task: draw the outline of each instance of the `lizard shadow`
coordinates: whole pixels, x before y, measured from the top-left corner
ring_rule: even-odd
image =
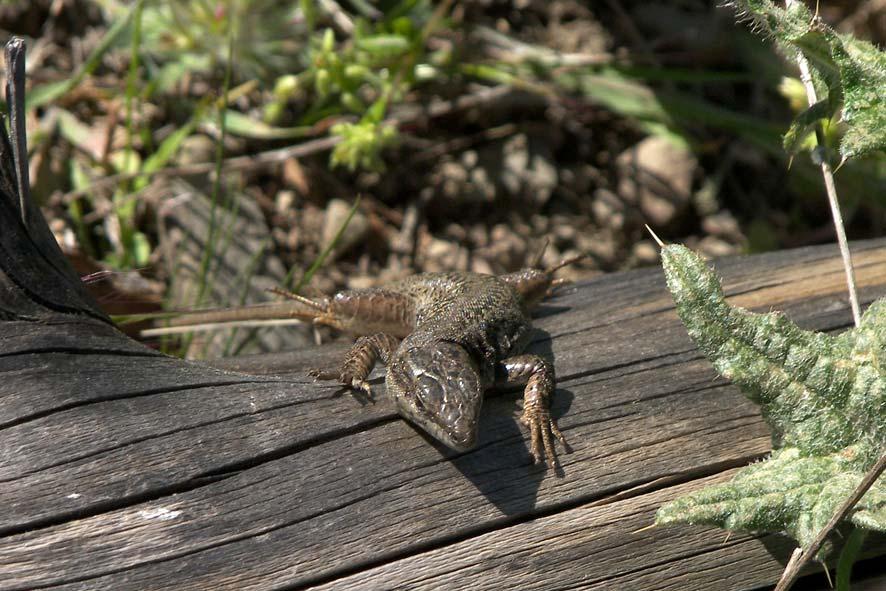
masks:
[[[484,497],[505,515],[514,515],[528,512],[535,508],[538,491],[544,478],[563,478],[565,473],[559,464],[554,470],[549,469],[546,463],[534,464],[529,450],[530,442],[528,431],[518,422],[520,408],[518,401],[522,399],[523,385],[509,386],[505,388],[495,388],[487,394],[480,420],[480,428],[477,445],[470,451],[458,454],[427,436],[424,437],[443,454],[451,459],[453,465],[473,484]],[[552,361],[556,368],[556,360],[552,352],[550,334],[535,327],[533,343],[525,352],[540,355]],[[552,399],[551,416],[557,420],[567,414],[575,397],[571,391],[557,386]],[[570,450],[566,449],[555,439],[555,447],[560,462]]]

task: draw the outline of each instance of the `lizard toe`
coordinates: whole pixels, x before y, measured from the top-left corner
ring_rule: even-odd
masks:
[[[543,459],[542,449],[544,436],[543,422],[536,416],[537,412],[524,412],[519,421],[528,428],[530,435],[530,455],[532,456],[533,464],[538,464],[542,463]]]
[[[533,464],[539,464],[545,461],[551,468],[557,468],[559,465],[554,442],[555,437],[561,444],[568,454],[571,450],[555,420],[550,417],[546,409],[537,407],[528,412],[524,412],[519,421],[529,429],[531,438],[530,447],[530,453],[533,459]]]
[[[543,424],[542,433],[546,459],[550,467],[555,468],[558,466],[557,456],[556,455],[553,442],[553,435],[552,430],[557,427],[553,427],[553,422],[549,419]]]

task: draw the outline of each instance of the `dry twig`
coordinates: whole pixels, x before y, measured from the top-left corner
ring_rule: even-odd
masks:
[[[821,168],[839,246],[845,270],[850,302],[855,326],[859,325],[861,316],[854,276],[854,271],[836,191],[832,170],[825,153],[825,141],[824,134],[819,123],[815,130],[818,147],[813,153],[813,157],[818,160]],[[804,54],[798,50],[797,60],[802,82],[805,88],[809,105],[812,106],[818,102],[817,95],[812,79],[808,62]],[[797,0],[786,0],[786,4],[789,9]]]

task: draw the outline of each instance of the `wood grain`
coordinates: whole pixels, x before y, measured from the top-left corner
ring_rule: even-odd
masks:
[[[492,395],[485,408],[479,447],[463,455],[440,449],[395,415],[377,382],[377,402],[366,405],[328,385],[314,384],[299,375],[304,367],[332,361],[325,347],[293,354],[289,373],[281,374],[281,360],[262,356],[218,363],[266,375],[252,375],[166,358],[131,342],[94,319],[67,315],[52,322],[0,322],[0,413],[4,445],[0,454],[0,549],[0,589],[120,589],[477,588],[709,589],[726,580],[730,589],[752,589],[774,582],[791,545],[778,537],[733,536],[725,545],[723,531],[704,528],[674,527],[639,533],[659,504],[710,479],[718,480],[769,450],[768,432],[755,406],[721,380],[699,356],[677,320],[660,272],[654,269],[607,276],[572,288],[542,309],[534,349],[553,356],[560,380],[554,411],[575,452],[564,456],[562,478],[529,465],[526,437],[514,421],[516,390]],[[835,249],[823,247],[717,262],[733,302],[766,310],[771,300],[803,326],[835,331],[849,322]],[[886,241],[855,245],[863,298],[886,293]]]

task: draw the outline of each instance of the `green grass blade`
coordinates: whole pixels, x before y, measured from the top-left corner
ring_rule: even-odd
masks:
[[[26,103],[29,109],[39,107],[54,101],[74,88],[97,68],[105,54],[117,41],[125,30],[135,13],[143,3],[137,1],[127,13],[110,27],[101,41],[74,75],[65,80],[42,85],[32,89],[27,98]]]
[[[217,228],[217,212],[219,195],[221,191],[222,173],[222,167],[224,155],[224,146],[227,130],[225,113],[227,109],[228,95],[231,86],[235,35],[233,21],[228,23],[228,44],[221,98],[222,103],[218,108],[220,135],[216,148],[216,158],[215,175],[211,195],[211,201],[206,243],[200,263],[198,279],[198,292],[193,306],[200,307],[203,303],[211,277],[211,270],[212,262],[215,257],[215,247]],[[194,333],[190,333],[183,340],[183,350],[187,351]],[[228,14],[231,14],[231,3],[227,3]]]
[[[327,246],[323,250],[313,262],[305,273],[297,283],[289,289],[295,293],[299,293],[309,282],[318,269],[320,269],[331,252],[337,246],[359,205],[361,198],[357,196],[343,223]],[[291,281],[294,269],[291,269],[284,281],[284,285],[289,285]]]
[[[853,566],[860,554],[865,539],[867,535],[867,531],[859,528],[854,528],[848,537],[841,551],[837,565],[835,591],[851,591],[850,580]]]
[[[306,137],[315,133],[312,126],[276,127],[233,110],[226,110],[225,117],[227,130],[229,134],[255,139],[269,140],[286,139],[297,139]]]

